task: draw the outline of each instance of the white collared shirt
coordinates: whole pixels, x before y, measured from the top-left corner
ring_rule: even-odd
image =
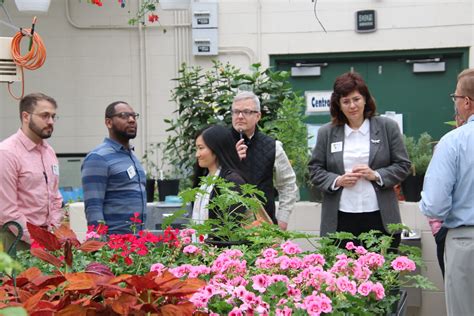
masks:
[[[360,164],[364,164],[368,165],[369,161],[370,143],[370,121],[366,118],[358,130],[354,130],[346,124],[344,128],[345,139],[344,140],[344,145],[343,160],[345,172],[352,172],[353,167]],[[353,187],[347,187],[343,188],[341,195],[339,210],[348,213],[356,213],[371,212],[379,210],[379,207],[376,195],[372,183],[364,178],[360,178]]]
[[[209,219],[209,212],[208,207],[210,199],[210,195],[215,185],[208,186],[203,183],[200,188],[201,190],[207,192],[204,194],[197,193],[195,201],[193,207],[192,218],[195,223],[200,224],[204,223],[205,220]],[[220,167],[213,176],[219,176],[221,169]]]

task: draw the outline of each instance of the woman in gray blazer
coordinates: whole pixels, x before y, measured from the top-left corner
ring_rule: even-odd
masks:
[[[311,182],[323,192],[324,197],[322,205],[321,236],[338,231],[347,231],[355,235],[375,229],[387,234],[387,223],[401,223],[398,201],[393,187],[408,176],[411,164],[397,123],[392,119],[376,116],[376,105],[365,82],[358,73],[346,73],[335,79],[330,105],[332,121],[319,129],[316,143],[309,165]],[[400,234],[396,234],[392,246],[397,248],[400,241]]]

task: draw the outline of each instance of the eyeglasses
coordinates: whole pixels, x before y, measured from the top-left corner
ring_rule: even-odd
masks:
[[[48,122],[51,118],[55,123],[59,118],[56,114],[52,114],[44,112],[45,113],[40,113],[26,112],[32,115],[35,115],[40,117],[43,121]]]
[[[239,116],[241,114],[245,117],[251,116],[250,115],[255,113],[259,113],[259,111],[251,110],[231,110],[231,114],[234,116]]]
[[[110,118],[114,117],[118,117],[122,119],[126,119],[127,120],[131,118],[129,117],[133,117],[136,121],[137,118],[139,118],[139,113],[129,112],[121,112],[112,115],[108,117]]]
[[[364,98],[361,96],[356,96],[351,99],[347,98],[348,99],[342,99],[341,104],[345,106],[349,106],[353,103],[357,105],[364,101]]]
[[[457,95],[456,95],[453,93],[449,95],[454,103],[456,100],[456,98],[467,98],[472,101],[472,100],[469,96]]]

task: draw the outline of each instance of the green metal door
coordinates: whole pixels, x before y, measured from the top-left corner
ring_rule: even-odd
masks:
[[[298,62],[306,62],[328,64],[321,68],[321,75],[316,77],[291,77],[290,81],[295,90],[302,94],[306,91],[332,90],[332,86],[336,77],[344,72],[355,71],[361,74],[366,81],[376,101],[378,113],[382,114],[386,111],[393,111],[403,114],[404,135],[417,136],[425,131],[432,135],[434,139],[438,139],[452,128],[443,123],[453,119],[453,104],[448,95],[455,90],[456,76],[463,69],[467,67],[468,48],[453,49],[409,51],[379,52],[344,54],[328,54],[289,56],[272,56],[271,63],[279,70],[291,71],[291,67]],[[415,73],[413,69],[413,63],[407,63],[407,60],[417,60],[430,59],[434,57],[439,58],[445,65],[445,71],[439,72]],[[306,123],[323,124],[330,120],[329,114],[309,115]]]

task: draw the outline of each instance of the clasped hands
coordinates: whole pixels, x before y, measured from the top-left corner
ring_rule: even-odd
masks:
[[[373,170],[367,165],[361,164],[362,165],[357,165],[353,167],[352,172],[347,172],[337,178],[335,185],[337,187],[352,187],[356,184],[359,179],[364,178],[369,181],[377,181],[378,179],[377,173]]]

